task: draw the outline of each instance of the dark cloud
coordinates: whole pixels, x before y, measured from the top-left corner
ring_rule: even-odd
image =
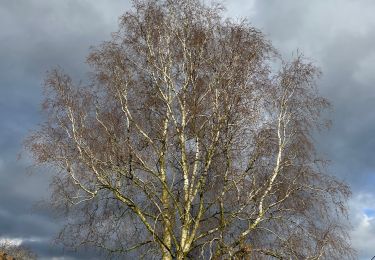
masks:
[[[302,52],[316,64],[322,68],[323,76],[318,82],[321,92],[333,103],[334,109],[332,116],[334,122],[332,130],[320,138],[321,149],[332,159],[333,172],[347,180],[352,186],[354,190],[363,190],[363,186],[368,183],[367,178],[371,178],[375,168],[375,160],[372,160],[372,155],[375,148],[375,141],[373,135],[375,128],[375,116],[372,110],[375,99],[375,78],[372,73],[375,69],[375,22],[372,15],[375,10],[375,2],[371,1],[330,0],[326,1],[289,0],[283,1],[272,0],[268,1],[257,0],[253,6],[252,15],[248,18],[254,25],[266,33],[278,50],[286,57],[292,57],[298,50]],[[242,1],[244,6],[246,1]]]
[[[38,259],[43,260],[59,259],[64,260],[75,260],[82,259],[99,260],[103,258],[94,252],[82,250],[79,252],[75,251],[67,250],[55,245],[49,240],[29,239],[22,243],[22,245],[28,248],[32,248],[36,252],[43,252],[43,254],[38,255]]]
[[[345,180],[351,187],[353,191],[353,197],[350,204],[351,218],[353,226],[353,244],[357,250],[360,259],[369,259],[373,254],[375,237],[373,232],[375,225],[373,218],[365,215],[363,209],[374,209],[375,163],[374,157],[375,149],[375,116],[373,107],[375,103],[375,78],[373,73],[375,68],[375,23],[373,16],[375,9],[375,1],[326,0],[310,1],[306,0],[266,1],[257,0],[254,5],[255,15],[250,20],[265,32],[284,56],[290,56],[298,49],[304,53],[322,68],[323,76],[318,82],[320,90],[333,104],[333,111],[331,115],[333,122],[333,126],[331,130],[317,137],[320,149],[331,161],[330,172]]]
[[[17,1],[0,1],[0,8],[0,58],[0,200],[0,239],[20,239],[43,259],[52,259],[52,257],[63,257],[60,259],[94,259],[93,254],[69,252],[51,244],[51,241],[61,226],[61,221],[53,218],[47,210],[37,210],[33,208],[36,203],[48,197],[48,186],[52,173],[44,171],[30,176],[26,174],[27,166],[32,162],[26,157],[17,161],[17,156],[22,150],[22,142],[30,129],[34,128],[40,121],[39,109],[42,91],[41,84],[47,70],[59,65],[76,79],[84,78],[88,69],[84,61],[89,51],[89,47],[109,38],[111,33],[117,29],[118,16],[130,5],[127,1],[113,0],[109,2],[86,0],[68,0],[64,1],[36,0],[21,0]]]

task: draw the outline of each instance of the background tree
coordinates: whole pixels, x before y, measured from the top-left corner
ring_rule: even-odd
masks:
[[[8,241],[5,241],[0,243],[0,259],[3,260],[13,259],[18,260],[35,260],[37,259],[37,255],[28,248],[21,245],[16,245]]]
[[[97,247],[117,256],[135,253],[140,257],[170,259],[174,258],[235,259],[260,259],[273,257],[279,259],[334,259],[353,258],[353,253],[348,243],[345,204],[350,192],[347,186],[324,172],[324,161],[316,154],[312,134],[328,124],[320,115],[330,104],[316,92],[315,81],[320,71],[300,55],[290,62],[284,62],[263,35],[245,21],[237,23],[222,18],[220,5],[206,6],[197,0],[157,1],[133,1],[133,9],[121,17],[119,30],[111,40],[92,50],[87,62],[93,67],[92,82],[88,86],[75,85],[69,76],[58,70],[51,71],[46,80],[44,109],[47,121],[28,138],[26,145],[38,163],[48,165],[59,172],[53,182],[52,202],[57,209],[71,217],[59,237],[68,246],[84,245]]]

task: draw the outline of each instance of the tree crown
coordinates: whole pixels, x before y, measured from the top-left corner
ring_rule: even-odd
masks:
[[[325,173],[322,160],[316,152],[312,132],[326,125],[320,114],[330,105],[317,91],[315,83],[320,71],[300,55],[290,62],[284,62],[261,32],[244,21],[238,23],[221,18],[221,5],[206,6],[197,0],[159,1],[133,1],[133,9],[120,17],[120,28],[109,41],[92,50],[87,60],[93,69],[91,85],[83,86],[75,85],[69,77],[60,70],[51,71],[46,80],[45,103],[46,121],[25,143],[38,163],[50,165],[59,170],[52,185],[54,189],[52,201],[57,208],[74,217],[59,235],[68,247],[80,244],[98,247],[116,255],[131,254],[134,250],[165,259],[178,258],[224,258],[241,259],[246,256],[262,259],[267,257],[301,259],[340,259],[353,256],[347,241],[347,226],[342,218],[345,214],[345,202],[350,193],[346,185]],[[280,61],[280,69],[274,70],[276,61]]]

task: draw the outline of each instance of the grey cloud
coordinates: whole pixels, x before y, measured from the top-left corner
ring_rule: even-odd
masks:
[[[371,18],[375,8],[374,1],[359,1],[337,0],[321,1],[293,0],[279,1],[275,0],[267,1],[258,0],[255,4],[255,16],[250,18],[254,25],[262,29],[271,39],[274,44],[284,56],[289,57],[299,49],[314,61],[323,71],[323,78],[318,82],[322,93],[330,99],[334,106],[334,111],[332,115],[334,123],[332,130],[319,139],[322,150],[332,159],[332,172],[342,177],[351,184],[354,190],[362,189],[375,167],[371,155],[375,149],[375,143],[373,135],[375,128],[375,115],[371,113],[375,98],[375,79],[370,72],[375,70],[375,64],[371,62],[375,51],[375,21]]]
[[[88,67],[84,62],[91,45],[96,45],[110,37],[110,33],[117,29],[118,16],[129,6],[129,2],[120,0],[113,0],[109,3],[96,0],[68,0],[64,1],[48,0],[21,0],[17,1],[0,1],[0,58],[0,178],[0,238],[24,238],[37,237],[42,239],[32,242],[27,240],[25,244],[29,246],[43,259],[50,259],[54,257],[64,257],[64,259],[94,259],[93,253],[84,253],[66,252],[50,243],[61,226],[62,220],[54,219],[47,210],[33,209],[34,204],[48,197],[48,184],[52,174],[45,171],[28,177],[26,166],[31,163],[28,157],[17,160],[18,153],[22,151],[22,142],[29,130],[35,127],[40,120],[39,109],[42,91],[41,84],[46,71],[52,67],[59,65],[76,79],[84,78]]]
[[[306,0],[266,1],[257,0],[255,4],[256,14],[253,18],[254,24],[265,32],[284,56],[289,56],[298,48],[323,69],[323,78],[318,82],[321,92],[332,101],[334,108],[332,115],[333,125],[331,131],[325,133],[317,138],[321,152],[326,154],[331,161],[330,172],[345,180],[352,187],[353,197],[350,203],[351,220],[353,225],[352,239],[360,259],[370,259],[375,253],[373,252],[375,240],[374,229],[374,219],[364,218],[363,207],[375,207],[374,195],[375,175],[375,116],[373,107],[375,103],[375,78],[373,73],[375,69],[374,57],[375,49],[375,21],[372,16],[375,11],[375,1],[326,0],[310,1]],[[366,194],[373,199],[365,199],[363,194]]]
[[[76,260],[83,259],[98,260],[103,259],[97,253],[93,251],[89,251],[81,250],[80,252],[69,250],[64,249],[54,244],[48,240],[37,241],[26,241],[21,244],[28,248],[32,248],[34,251],[39,252],[38,259],[43,260],[59,259],[66,260]]]

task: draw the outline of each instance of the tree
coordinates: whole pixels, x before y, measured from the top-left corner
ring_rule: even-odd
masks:
[[[69,217],[69,222],[58,236],[66,246],[84,245],[97,247],[117,256],[136,254],[143,256],[167,259],[203,258],[212,259],[269,259],[341,259],[354,257],[348,241],[345,203],[350,193],[346,185],[325,173],[324,163],[315,150],[312,134],[328,124],[320,115],[329,105],[326,99],[318,95],[315,83],[320,71],[300,55],[290,62],[285,62],[260,31],[250,26],[246,21],[238,22],[222,19],[220,5],[204,5],[198,0],[133,1],[133,9],[121,17],[119,30],[111,40],[92,50],[87,60],[93,70],[91,84],[78,86],[60,69],[52,70],[46,80],[44,109],[47,121],[28,138],[26,145],[38,163],[48,165],[58,172],[53,182],[52,202],[54,206]]]
[[[28,248],[21,245],[16,245],[8,241],[4,241],[0,243],[0,259],[3,260],[33,260],[37,259],[37,255]]]

